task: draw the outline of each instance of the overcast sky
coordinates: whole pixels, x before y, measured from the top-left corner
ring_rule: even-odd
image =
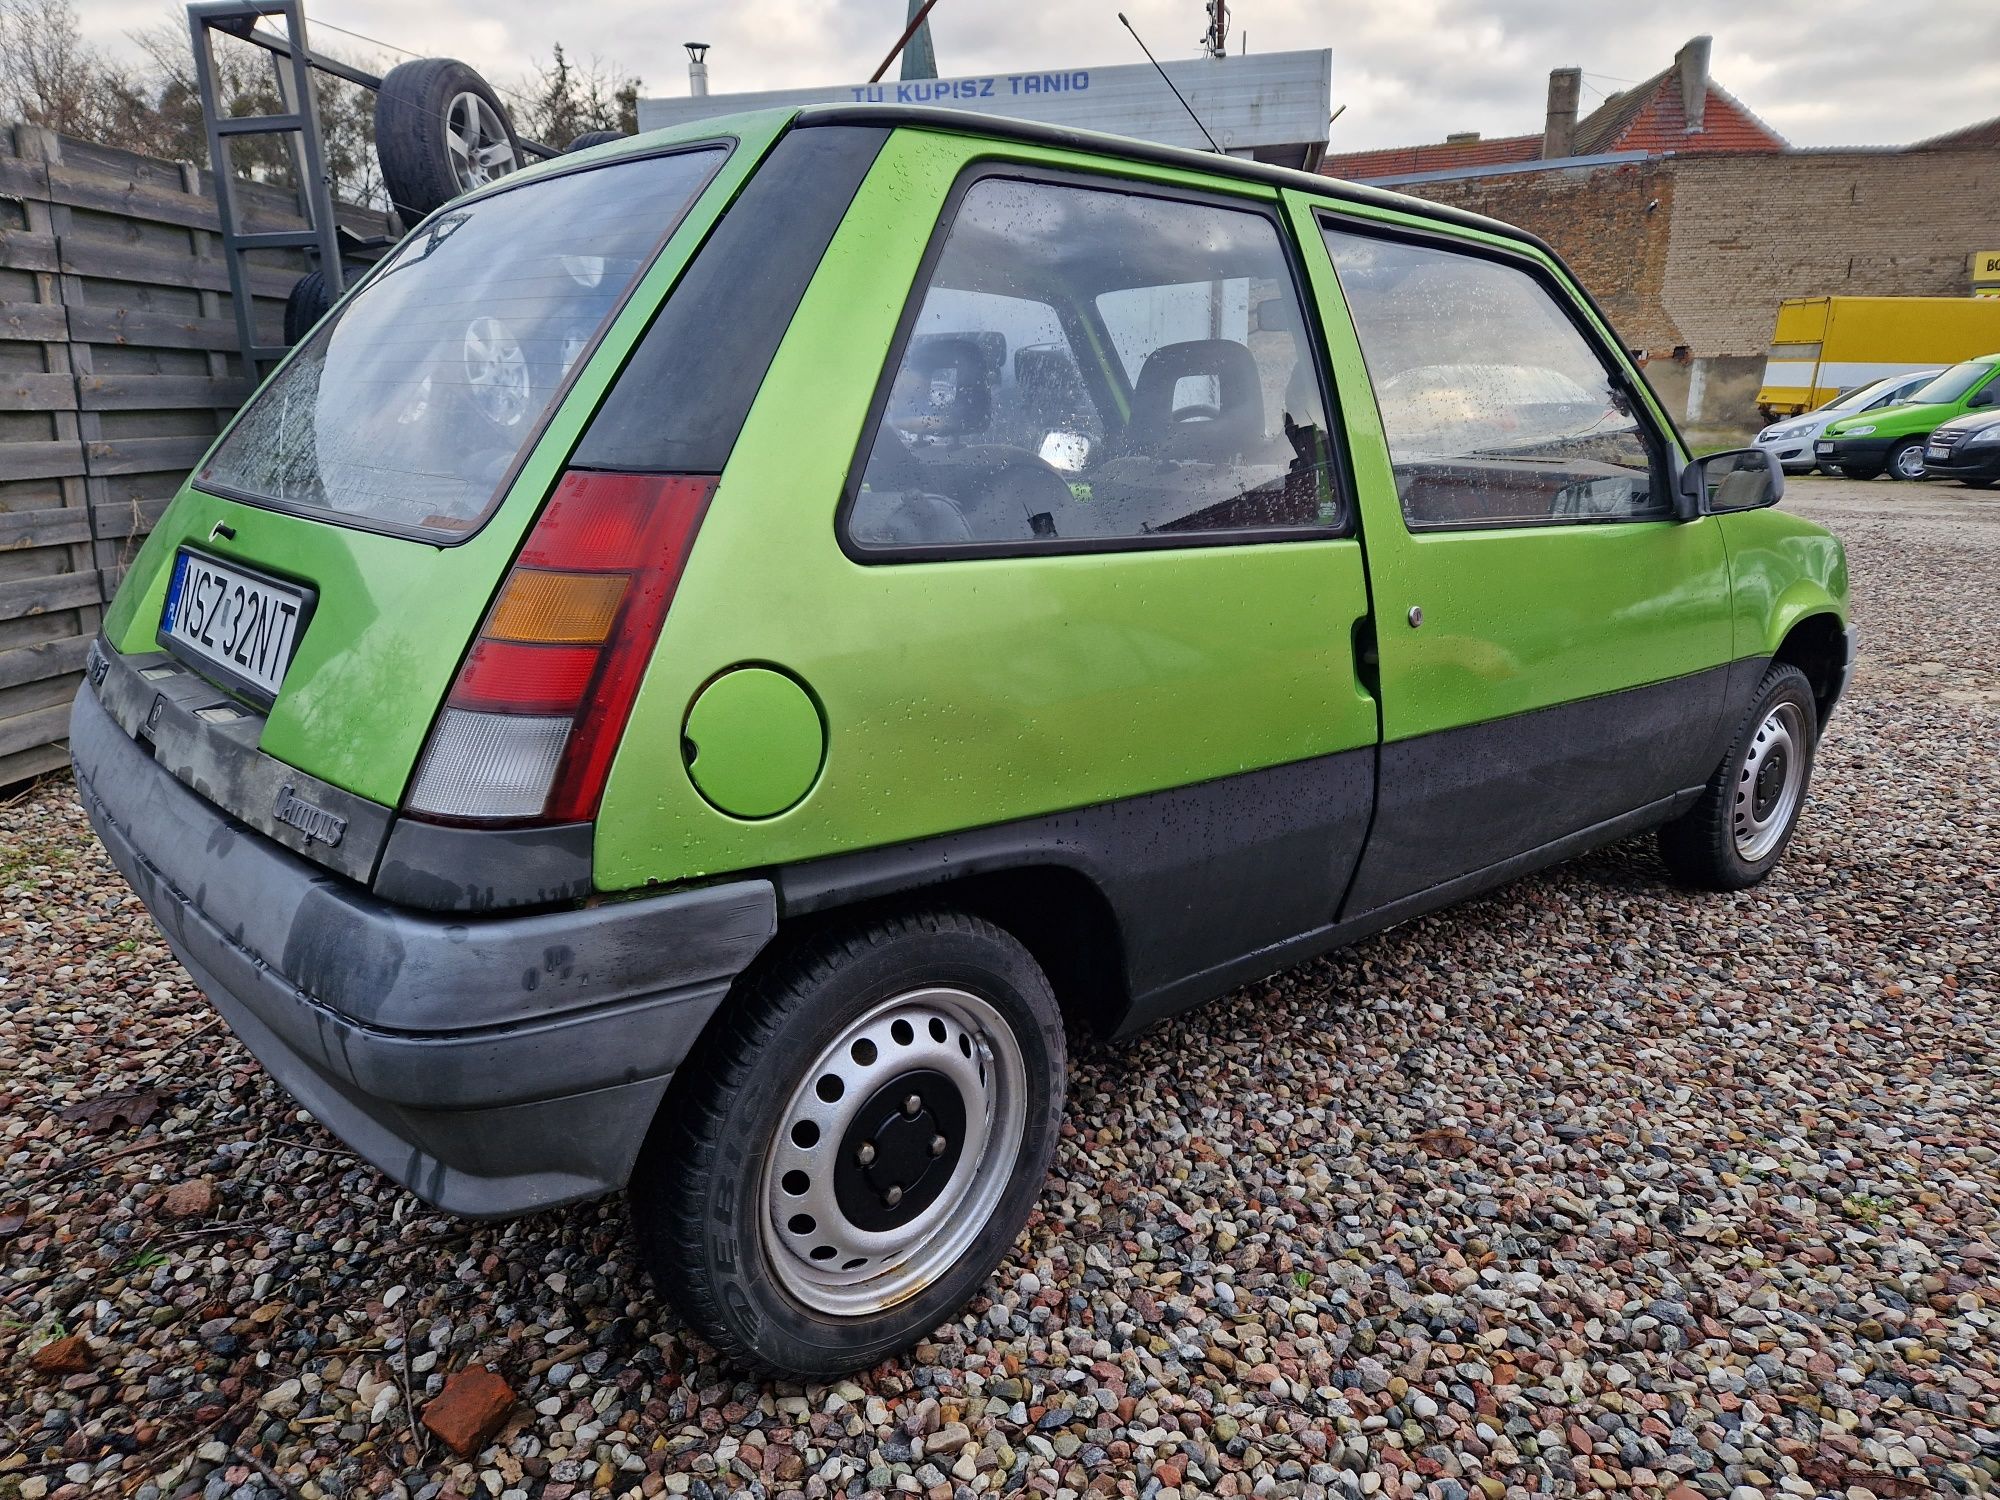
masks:
[[[1541,129],[1548,69],[1572,64],[1585,70],[1584,108],[1665,66],[1688,35],[1714,35],[1713,76],[1795,145],[1902,144],[2000,112],[2000,3],[1987,0],[1830,0],[1684,0],[1675,7],[1629,6],[1586,0],[1236,0],[1230,50],[1246,35],[1251,51],[1331,47],[1333,101],[1348,106],[1331,133],[1335,150],[1436,141],[1460,129],[1498,135]],[[309,19],[367,34],[415,53],[459,56],[503,85],[514,83],[554,42],[644,79],[647,94],[685,94],[684,39],[708,40],[714,93],[863,81],[902,30],[906,0],[592,0],[588,5],[536,0],[309,0]],[[1200,0],[938,0],[931,23],[940,72],[946,76],[1141,61],[1115,16],[1121,5],[1161,57],[1193,55],[1205,22]],[[117,47],[126,31],[161,20],[160,0],[78,0],[87,33]],[[316,41],[367,50],[328,28]]]

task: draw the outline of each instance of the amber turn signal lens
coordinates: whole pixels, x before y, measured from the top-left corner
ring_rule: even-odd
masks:
[[[492,639],[534,643],[595,644],[607,639],[629,580],[621,574],[592,574],[516,569],[510,576],[482,633]]]

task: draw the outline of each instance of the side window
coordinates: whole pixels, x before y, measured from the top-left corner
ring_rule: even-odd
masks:
[[[869,551],[1019,543],[1057,548],[1180,535],[1220,542],[1283,528],[1322,532],[1341,523],[1325,414],[1306,323],[1276,223],[1260,212],[1105,188],[987,176],[963,192],[893,371],[846,522],[851,541]]]
[[[1606,362],[1541,280],[1521,267],[1481,256],[1327,227],[1324,233],[1375,389],[1405,519],[1413,529],[1663,518],[1671,514],[1667,488],[1651,441]]]

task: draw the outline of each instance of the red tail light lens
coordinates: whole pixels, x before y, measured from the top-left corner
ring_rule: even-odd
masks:
[[[612,759],[716,481],[712,476],[633,475],[571,470],[560,480],[509,573],[449,693],[413,780],[406,806],[412,814],[454,821],[580,821],[595,817]]]

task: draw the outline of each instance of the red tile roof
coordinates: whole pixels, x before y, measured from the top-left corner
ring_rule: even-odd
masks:
[[[1325,175],[1355,180],[1461,168],[1512,164],[1537,160],[1541,157],[1542,136],[1538,134],[1471,141],[1391,148],[1326,155],[1320,169]]]
[[[1584,155],[1621,151],[1670,152],[1767,152],[1785,149],[1787,143],[1724,90],[1710,83],[1700,131],[1690,133],[1677,78],[1671,70],[1612,99],[1579,124],[1575,139],[1575,154]]]
[[[1730,94],[1711,82],[1701,131],[1689,134],[1676,71],[1669,69],[1611,98],[1577,123],[1571,155],[1586,156],[1623,152],[1766,152],[1786,149],[1787,143]],[[1352,180],[1404,177],[1420,173],[1529,163],[1542,160],[1543,137],[1540,133],[1472,141],[1328,154],[1319,169],[1326,175]]]

